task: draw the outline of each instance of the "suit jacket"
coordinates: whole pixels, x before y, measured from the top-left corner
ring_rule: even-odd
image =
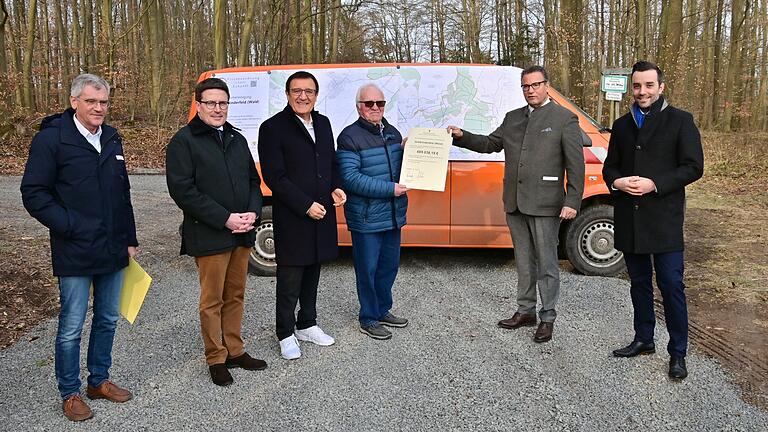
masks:
[[[316,140],[314,141],[289,105],[285,109],[262,123],[259,130],[258,149],[264,181],[273,192],[273,212],[276,261],[279,265],[303,266],[332,260],[338,256],[338,244],[335,209],[331,193],[342,186],[335,162],[334,139],[329,119],[315,111],[311,113]],[[320,220],[313,220],[306,213],[314,201],[322,204],[326,210],[326,216]]]
[[[683,232],[685,201],[685,186],[700,178],[703,173],[703,155],[699,132],[695,125],[691,114],[668,105],[663,96],[653,104],[643,126],[639,129],[631,112],[614,121],[608,152],[603,169],[603,175],[614,199],[615,237],[615,247],[619,250],[630,253],[658,253],[680,251],[684,249]],[[657,191],[638,197],[613,189],[612,184],[618,178],[633,175],[647,177],[654,181]]]
[[[453,141],[454,145],[482,153],[505,151],[505,168],[503,198],[505,210],[509,214],[518,210],[524,214],[534,216],[558,216],[564,205],[579,210],[584,186],[584,160],[581,135],[576,115],[550,101],[549,103],[531,112],[527,106],[508,112],[500,126],[488,136],[478,135],[465,131],[463,137]],[[564,173],[568,178],[567,186],[564,186]]]
[[[218,131],[196,116],[173,136],[166,149],[166,176],[169,193],[174,201],[183,211],[181,253],[193,256],[205,256],[224,252],[237,247],[253,247],[255,240],[255,230],[245,233],[234,234],[225,225],[231,213],[255,212],[257,216],[261,216],[262,198],[260,187],[261,181],[246,140],[229,122],[223,125],[223,141],[218,140]]]

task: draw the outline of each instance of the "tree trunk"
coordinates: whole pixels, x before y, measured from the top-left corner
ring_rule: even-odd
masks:
[[[114,82],[115,64],[115,50],[113,29],[112,22],[112,0],[101,0],[101,33],[102,47],[98,50],[101,54],[107,56],[104,60],[104,74],[107,81],[112,84]]]
[[[32,60],[34,48],[37,13],[37,0],[28,0],[26,39],[22,73],[22,84],[23,106],[31,110],[35,109],[33,96],[32,67]]]
[[[648,53],[646,30],[647,16],[647,0],[635,0],[636,9],[635,22],[636,29],[635,33],[636,37],[635,42],[635,58],[638,60],[647,59]]]
[[[255,11],[256,11],[257,1],[250,1],[245,15],[240,37],[240,41],[237,62],[236,66],[244,66],[249,63],[250,51],[250,41],[253,30]]]
[[[698,74],[703,84],[699,90],[701,99],[700,100],[701,114],[699,120],[703,129],[709,128],[712,123],[712,114],[713,92],[707,92],[703,89],[714,89],[713,74],[714,40],[714,27],[713,10],[715,6],[715,0],[704,0],[704,13],[702,21],[702,39],[703,43],[701,57],[701,66]]]
[[[732,4],[730,44],[729,51],[729,56],[726,79],[725,96],[725,108],[723,113],[722,126],[722,130],[731,131],[734,123],[734,104],[736,97],[736,87],[740,81],[740,75],[742,68],[742,56],[743,42],[742,38],[748,7],[748,3],[744,0],[733,0]]]
[[[5,76],[8,71],[8,64],[6,54],[5,27],[8,20],[8,14],[6,6],[4,0],[0,0],[0,73]]]
[[[297,28],[300,33],[302,33],[302,53],[301,57],[303,62],[314,63],[313,55],[313,35],[312,4],[312,0],[303,0],[301,18],[297,24]]]
[[[214,0],[214,67],[217,69],[226,67],[226,16],[227,0]]]
[[[336,63],[338,57],[339,45],[340,10],[341,6],[341,0],[332,0],[331,22],[330,24],[331,30],[329,50],[328,61],[331,63]]]

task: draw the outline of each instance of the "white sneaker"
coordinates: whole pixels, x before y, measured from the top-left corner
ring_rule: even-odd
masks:
[[[298,330],[295,331],[295,335],[298,340],[310,342],[322,346],[329,346],[334,344],[335,342],[334,338],[325,333],[319,326],[315,325],[306,329]]]
[[[301,351],[296,337],[292,335],[279,341],[281,351],[281,355],[284,359],[289,360],[297,359],[301,357]]]

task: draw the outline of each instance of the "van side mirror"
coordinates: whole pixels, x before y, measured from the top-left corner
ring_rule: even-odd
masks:
[[[592,144],[592,139],[581,129],[579,129],[581,133],[582,139],[582,143],[583,147],[592,147],[593,143]]]

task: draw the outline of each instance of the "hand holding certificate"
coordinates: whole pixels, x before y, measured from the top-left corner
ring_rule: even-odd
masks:
[[[409,132],[409,136],[404,151],[400,182],[409,189],[416,189],[442,192],[445,188],[448,162],[452,139],[451,135],[444,128],[412,128]]]

